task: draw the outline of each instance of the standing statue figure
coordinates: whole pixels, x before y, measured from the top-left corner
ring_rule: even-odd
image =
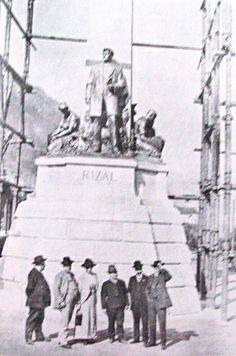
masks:
[[[128,95],[127,83],[120,64],[113,60],[114,51],[108,47],[103,50],[103,62],[97,64],[92,67],[86,87],[86,95],[85,99],[86,103],[89,107],[89,113],[94,126],[93,149],[94,152],[101,152],[102,144],[101,132],[105,124],[108,128],[112,142],[112,149],[113,153],[122,153],[122,147],[120,137],[121,117],[122,111],[127,103]]]
[[[139,118],[136,123],[136,141],[137,153],[141,153],[145,155],[160,158],[163,149],[165,144],[165,140],[160,136],[156,136],[155,130],[153,127],[157,114],[155,110],[151,109],[147,112],[146,116]]]
[[[80,121],[77,115],[72,112],[71,111],[66,103],[61,103],[58,108],[62,112],[63,116],[58,126],[55,131],[48,135],[48,152],[52,154],[65,153],[70,150],[73,145],[73,141],[77,139],[79,135],[79,129]]]

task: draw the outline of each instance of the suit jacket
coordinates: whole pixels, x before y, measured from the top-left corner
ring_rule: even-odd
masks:
[[[73,273],[69,272],[67,272],[63,270],[63,271],[59,272],[55,277],[54,284],[54,309],[60,309],[70,302],[74,301],[77,296],[79,300],[79,295],[78,284],[75,278]]]
[[[108,309],[123,308],[123,309],[129,304],[128,299],[126,286],[124,281],[118,279],[116,284],[109,280],[103,283],[101,291],[101,297],[102,309]]]
[[[126,80],[124,76],[122,68],[116,61],[112,60],[111,62],[107,63],[102,62],[92,67],[88,80],[86,88],[86,97],[90,99],[90,116],[101,116],[102,112],[102,108],[103,98],[113,98],[114,102],[116,102],[116,107],[118,104],[119,111],[122,111],[126,104],[126,101],[128,97],[128,90]],[[114,91],[112,92],[106,87],[111,83],[114,87]],[[106,70],[103,69],[106,68]]]
[[[148,301],[148,303],[152,303],[154,300],[157,305],[158,310],[159,309],[171,307],[172,305],[166,286],[166,282],[170,280],[172,277],[167,270],[163,269],[162,268],[157,278],[154,274],[153,274],[148,277],[146,292]]]
[[[128,286],[128,292],[130,293],[131,299],[131,309],[133,310],[137,307],[138,309],[141,305],[143,307],[147,306],[147,301],[146,290],[148,278],[147,276],[143,274],[140,282],[137,281],[137,279],[135,275],[130,278]]]
[[[26,292],[27,298],[26,305],[32,308],[39,309],[44,309],[49,306],[50,306],[51,302],[51,298],[50,289],[48,284],[45,278],[41,272],[40,272],[35,268],[33,268],[30,272],[28,276],[28,283],[26,288]]]

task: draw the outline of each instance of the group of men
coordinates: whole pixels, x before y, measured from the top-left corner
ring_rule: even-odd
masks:
[[[156,316],[158,316],[160,333],[161,344],[163,351],[166,347],[166,309],[172,305],[166,286],[166,282],[172,278],[169,272],[163,268],[163,264],[159,259],[152,264],[155,273],[147,277],[143,272],[143,264],[139,261],[135,261],[133,265],[136,274],[129,279],[128,288],[123,280],[118,279],[118,272],[115,265],[109,265],[107,271],[109,276],[108,280],[103,283],[101,289],[101,300],[102,308],[108,316],[108,335],[111,343],[115,342],[115,324],[117,328],[118,341],[122,343],[126,343],[123,326],[125,310],[131,309],[133,316],[133,339],[130,343],[136,343],[140,342],[140,321],[142,321],[142,340],[145,347],[156,346]],[[26,306],[29,306],[29,314],[26,321],[25,336],[27,344],[34,345],[32,337],[35,332],[35,341],[52,341],[49,337],[44,336],[42,329],[45,308],[51,305],[51,295],[49,286],[43,274],[45,267],[45,259],[41,255],[35,257],[33,262],[34,267],[30,272],[28,276],[28,282],[26,290],[27,298]],[[62,261],[63,270],[56,275],[54,283],[54,308],[59,310],[61,314],[61,328],[59,334],[59,346],[70,350],[71,346],[68,340],[68,327],[72,317],[75,307],[81,303],[80,289],[74,275],[71,271],[71,266],[73,262],[69,257],[64,257]],[[92,267],[96,265],[90,259],[86,259],[82,266],[91,273]],[[92,273],[90,280],[95,278],[92,284],[92,290],[97,289],[96,274]]]
[[[109,325],[108,326],[108,332],[111,344],[115,341],[115,321],[117,325],[118,341],[125,342],[123,325],[124,319],[124,310],[131,308],[133,315],[133,339],[131,343],[140,343],[140,319],[142,322],[142,340],[145,347],[156,346],[156,315],[158,315],[162,350],[166,349],[166,309],[172,306],[172,304],[166,288],[166,282],[172,278],[169,272],[161,266],[164,265],[159,259],[152,264],[155,272],[149,277],[142,273],[143,265],[139,260],[134,262],[133,267],[136,273],[129,280],[127,289],[124,281],[118,279],[118,273],[116,267],[113,265],[108,266],[109,280],[103,283],[101,293],[102,308],[107,311]]]

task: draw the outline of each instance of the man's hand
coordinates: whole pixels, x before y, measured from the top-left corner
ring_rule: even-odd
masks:
[[[107,85],[108,90],[112,93],[114,94],[115,92],[115,86],[111,84]]]
[[[106,314],[107,314],[107,310],[105,309],[103,309],[103,313]]]

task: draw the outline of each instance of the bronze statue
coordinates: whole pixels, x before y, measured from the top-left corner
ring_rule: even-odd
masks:
[[[157,116],[157,114],[154,109],[149,109],[146,115],[146,116],[139,118],[136,123],[136,143],[137,153],[140,153],[149,156],[160,158],[163,149],[165,144],[165,140],[160,136],[156,136],[155,129],[153,128],[154,122]]]
[[[57,154],[61,153],[66,152],[68,147],[72,147],[74,141],[78,140],[79,134],[79,130],[80,120],[77,115],[71,112],[67,104],[61,102],[58,109],[62,112],[63,116],[58,126],[55,131],[51,133],[48,137],[48,154]]]
[[[122,146],[120,136],[120,129],[122,125],[122,121],[121,117],[123,109],[124,109],[128,99],[128,92],[126,80],[123,73],[122,67],[115,61],[113,59],[114,51],[106,47],[103,51],[103,62],[97,64],[92,67],[86,87],[86,94],[85,101],[89,108],[89,113],[93,126],[93,131],[94,135],[93,140],[93,152],[101,152],[102,148],[102,129],[107,126],[112,144],[112,152],[116,154],[122,153]]]

